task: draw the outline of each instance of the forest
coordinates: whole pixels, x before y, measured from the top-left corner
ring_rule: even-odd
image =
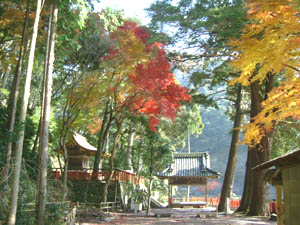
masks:
[[[299,61],[298,55],[300,39],[296,31],[300,29],[299,0],[196,0],[155,0],[146,11],[151,19],[149,24],[142,24],[140,18],[127,18],[123,11],[110,8],[95,9],[94,4],[102,0],[0,0],[0,166],[0,224],[56,224],[57,220],[63,217],[63,207],[53,206],[51,202],[72,202],[72,193],[68,176],[70,158],[68,150],[74,134],[81,134],[95,149],[95,154],[88,163],[93,179],[102,171],[108,171],[102,191],[98,194],[103,202],[108,202],[115,170],[125,170],[146,178],[148,208],[152,191],[157,191],[165,196],[169,188],[154,175],[172,164],[173,152],[209,152],[211,156],[211,167],[221,172],[221,177],[213,194],[220,197],[218,212],[226,211],[226,199],[234,195],[241,196],[241,203],[237,211],[256,216],[265,216],[269,214],[269,183],[261,182],[267,174],[267,170],[252,170],[252,168],[299,147],[300,126],[298,121],[300,100]],[[32,215],[27,217],[23,206],[34,205]],[[62,175],[59,179],[54,179],[53,170],[58,168]]]

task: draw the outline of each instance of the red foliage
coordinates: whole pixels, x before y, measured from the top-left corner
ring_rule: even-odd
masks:
[[[183,87],[176,83],[174,74],[170,72],[170,64],[166,56],[166,54],[162,43],[147,44],[147,39],[151,36],[144,27],[140,27],[134,22],[128,21],[118,29],[134,33],[135,36],[145,44],[145,54],[149,55],[149,60],[145,62],[137,64],[134,69],[128,73],[128,85],[134,85],[130,93],[124,94],[125,98],[119,103],[118,110],[122,110],[123,107],[129,108],[131,111],[147,115],[149,119],[149,125],[151,129],[155,131],[157,126],[160,122],[159,118],[163,116],[174,120],[176,116],[182,101],[190,101],[191,97],[188,93],[188,89]],[[109,56],[106,58],[111,58],[118,55],[118,51],[111,49]]]
[[[141,112],[146,114],[151,117],[149,121],[151,129],[155,130],[155,125],[159,125],[159,120],[153,118],[156,116],[164,116],[173,120],[176,118],[177,112],[181,104],[181,101],[188,101],[192,98],[188,94],[188,90],[175,83],[175,78],[173,73],[170,73],[170,65],[164,50],[160,48],[158,49],[156,57],[147,64],[139,64],[136,69],[135,73],[131,74],[130,78],[134,84],[137,92],[142,93],[135,101],[133,106]]]
[[[120,26],[119,28],[120,30],[129,31],[133,31],[137,37],[138,37],[143,41],[141,42],[146,43],[147,39],[152,36],[146,31],[147,30],[143,27],[138,26],[138,24],[132,21],[125,21],[123,26]]]

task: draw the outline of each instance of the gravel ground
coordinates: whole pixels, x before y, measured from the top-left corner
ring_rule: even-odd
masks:
[[[107,218],[106,222],[100,220],[96,218],[87,218],[76,224],[83,225],[103,225],[112,224],[116,225],[120,224],[127,225],[140,225],[147,224],[152,225],[187,224],[194,225],[192,224],[215,225],[264,225],[271,224],[275,225],[277,221],[270,221],[266,218],[252,217],[247,217],[240,215],[220,215],[209,218],[203,218],[205,213],[200,209],[169,209],[154,209],[151,211],[151,215],[147,216],[144,212],[133,214],[118,213],[110,214]],[[167,214],[171,214],[171,217],[162,217]],[[156,217],[155,214],[161,215],[161,217]],[[200,212],[200,216],[196,217]]]

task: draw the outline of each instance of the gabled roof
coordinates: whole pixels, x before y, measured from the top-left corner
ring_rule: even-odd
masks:
[[[219,178],[220,175],[221,174],[213,170],[208,167],[209,163],[209,157],[207,152],[198,152],[196,153],[175,153],[174,156],[174,161],[172,165],[168,168],[160,173],[156,174],[159,178],[182,177],[200,177],[215,178],[213,179]]]
[[[254,169],[266,169],[270,167],[275,166],[280,167],[289,166],[293,164],[300,163],[300,149],[297,149],[293,151],[276,158],[273,159],[263,163],[253,168]]]

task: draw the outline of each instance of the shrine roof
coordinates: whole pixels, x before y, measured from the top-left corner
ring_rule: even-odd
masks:
[[[73,139],[79,147],[90,152],[92,152],[96,153],[97,149],[98,148],[96,148],[87,142],[86,138],[79,134],[75,132],[74,131],[72,138],[73,136]]]
[[[275,158],[271,160],[265,162],[253,168],[255,170],[265,169],[269,168],[273,166],[279,167],[283,167],[290,166],[294,164],[299,164],[300,162],[300,149],[296,149],[296,150],[289,152],[281,156]]]
[[[195,153],[175,153],[174,156],[174,162],[165,170],[157,174],[159,178],[182,177],[205,177],[215,179],[219,178],[220,174],[220,173],[210,169],[209,154],[206,152],[199,152]]]

